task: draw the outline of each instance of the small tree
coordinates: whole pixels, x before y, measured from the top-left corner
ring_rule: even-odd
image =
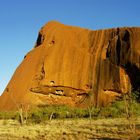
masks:
[[[89,113],[90,125],[91,123],[92,117],[93,107],[94,109],[93,98],[93,90],[91,88],[91,91],[90,89],[86,95],[88,106],[87,108]]]
[[[129,90],[130,91],[126,94],[125,94],[123,98],[125,107],[126,119],[128,120],[129,126],[130,131],[134,134],[136,134],[136,122],[135,124],[136,119],[135,108],[136,101],[136,97],[134,93]]]
[[[15,105],[18,111],[19,115],[19,121],[22,126],[24,123],[24,122],[27,123],[28,114],[29,106],[28,104],[27,107],[25,105],[24,107],[22,103],[18,103],[14,97],[13,98],[12,94],[8,93],[8,94],[10,97],[12,101]],[[24,114],[23,116],[24,113],[24,109],[25,111],[25,122],[24,119]],[[9,92],[9,90],[7,87],[6,91]]]
[[[20,124],[23,125],[24,123],[23,111],[22,104],[21,104],[19,108],[18,106],[19,118]]]

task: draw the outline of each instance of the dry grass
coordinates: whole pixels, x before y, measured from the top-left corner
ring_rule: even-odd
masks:
[[[104,119],[92,120],[90,123],[90,120],[86,119],[75,119],[55,120],[47,121],[43,123],[39,124],[30,124],[21,126],[18,122],[11,120],[0,120],[0,140],[77,140],[82,139],[80,140],[97,139],[114,139],[118,140],[120,139],[125,140],[132,139],[136,139],[140,138],[140,118],[137,119],[135,123],[136,123],[136,130],[135,134],[132,133],[128,126],[128,121],[123,118],[118,118],[114,119]]]

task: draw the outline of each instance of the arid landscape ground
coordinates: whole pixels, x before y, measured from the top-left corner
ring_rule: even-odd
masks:
[[[89,140],[93,139],[108,140],[114,139],[112,140],[128,140],[130,139],[135,140],[140,139],[140,118],[137,118],[137,120],[135,120],[135,130],[131,130],[129,126],[129,121],[124,118],[118,118],[114,119],[99,119],[95,120],[83,119],[59,119],[48,121],[38,124],[32,124],[20,125],[19,122],[11,120],[0,120],[0,140],[51,140]]]

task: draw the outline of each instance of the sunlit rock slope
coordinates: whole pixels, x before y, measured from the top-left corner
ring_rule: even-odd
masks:
[[[105,105],[124,94],[128,93],[130,89],[140,90],[140,28],[136,27],[129,27],[100,30],[92,30],[80,28],[79,27],[67,26],[55,21],[51,21],[41,28],[39,32],[35,47],[30,52],[25,55],[24,59],[15,72],[0,99],[0,109],[16,109],[22,106],[27,106],[51,104],[64,104],[74,106],[88,106],[91,102],[96,106],[101,106]]]

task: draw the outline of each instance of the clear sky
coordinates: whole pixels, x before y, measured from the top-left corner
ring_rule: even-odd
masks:
[[[21,62],[25,54],[34,47],[35,42],[38,34],[39,29],[46,23],[51,20],[56,20],[65,24],[79,26],[88,28],[96,30],[96,29],[109,28],[123,26],[140,26],[140,0],[0,0],[0,95],[8,83],[17,67]]]

